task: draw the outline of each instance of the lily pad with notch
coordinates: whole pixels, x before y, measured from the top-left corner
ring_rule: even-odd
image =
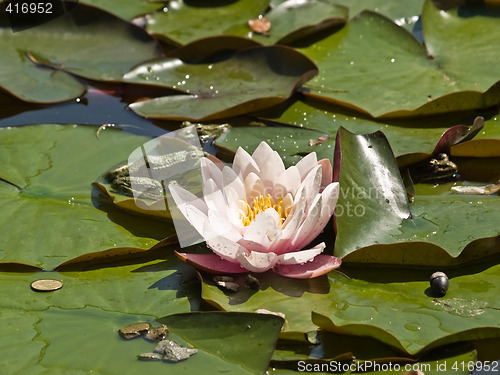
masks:
[[[203,121],[249,113],[273,106],[284,101],[299,87],[317,74],[317,67],[311,60],[295,50],[281,46],[250,48],[238,51],[228,58],[218,62],[187,63],[177,58],[171,58],[150,61],[140,65],[123,76],[125,82],[167,87],[181,90],[190,95],[171,95],[132,103],[130,107],[134,112],[145,117],[178,120],[192,120]]]
[[[492,225],[497,211],[500,207],[500,199],[496,196],[483,196],[479,198],[453,194],[431,195],[419,194],[418,185],[414,200],[410,203],[392,152],[386,139],[381,132],[368,135],[355,135],[340,127],[337,137],[335,160],[335,177],[343,188],[337,205],[335,221],[337,233],[335,247],[335,254],[343,259],[343,262],[395,264],[412,267],[433,266],[451,267],[484,260],[500,253],[498,228]],[[468,227],[466,233],[460,228]],[[365,234],[359,237],[359,231]],[[457,211],[464,214],[457,215]]]
[[[126,158],[131,150],[144,143],[148,138],[114,131],[97,141],[93,127],[54,125],[36,125],[13,128],[0,128],[1,159],[0,178],[0,201],[3,231],[0,237],[0,246],[3,250],[1,262],[15,262],[33,265],[49,270],[70,259],[87,253],[121,247],[149,249],[161,239],[173,234],[173,228],[155,223],[151,220],[135,219],[130,215],[111,210],[105,212],[97,208],[105,205],[93,193],[91,183],[106,167]]]
[[[0,87],[12,95],[24,101],[36,103],[55,103],[74,99],[85,93],[86,86],[76,79],[72,75],[90,79],[116,82],[121,80],[123,74],[142,61],[160,56],[160,51],[155,40],[140,28],[99,9],[79,3],[70,11],[48,23],[29,29],[13,33],[5,17],[5,12],[0,12],[0,48],[3,52],[0,56]]]
[[[482,12],[484,5],[470,6],[466,11],[471,17],[461,17],[462,8],[443,11],[436,8],[431,0],[427,0],[422,11],[422,19],[425,47],[409,33],[385,17],[372,11],[364,11],[348,22],[347,27],[315,43],[299,50],[318,64],[321,73],[305,86],[305,94],[321,100],[343,106],[377,118],[388,118],[411,117],[490,107],[498,103],[499,86],[498,51],[490,49],[499,26],[495,12],[491,15]],[[475,50],[473,57],[468,51]]]

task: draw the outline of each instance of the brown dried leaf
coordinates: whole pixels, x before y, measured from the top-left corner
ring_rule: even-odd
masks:
[[[267,33],[267,31],[269,31],[271,27],[271,23],[266,19],[264,17],[260,16],[260,17],[254,20],[250,20],[249,19],[248,24],[250,28],[253,32],[263,34]]]

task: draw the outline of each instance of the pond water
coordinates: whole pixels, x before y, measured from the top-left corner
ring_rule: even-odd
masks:
[[[0,92],[0,103],[2,103],[2,111],[0,115],[0,127],[36,124],[75,124],[91,125],[116,124],[131,125],[123,127],[124,130],[135,134],[153,136],[158,136],[165,133],[165,130],[157,126],[151,121],[137,115],[127,108],[127,103],[114,88],[108,88],[104,86],[100,88],[89,86],[88,92],[81,97],[69,102],[52,105],[38,105],[25,103],[11,98]]]

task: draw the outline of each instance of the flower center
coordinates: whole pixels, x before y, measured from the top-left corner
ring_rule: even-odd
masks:
[[[280,198],[277,203],[268,193],[265,197],[261,194],[253,200],[251,205],[245,200],[240,200],[240,203],[242,203],[243,208],[240,212],[242,216],[242,222],[244,226],[248,226],[255,218],[258,214],[270,208],[274,208],[280,217],[280,225],[283,225],[293,205],[284,206],[283,199]]]

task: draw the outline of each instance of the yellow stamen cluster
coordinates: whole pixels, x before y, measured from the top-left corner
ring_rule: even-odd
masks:
[[[290,204],[287,208],[283,206],[283,200],[280,198],[277,203],[268,193],[265,197],[261,194],[261,196],[255,197],[251,205],[245,200],[239,200],[243,208],[240,212],[242,216],[242,221],[244,226],[248,226],[255,218],[259,213],[263,212],[269,208],[274,208],[280,217],[280,226],[284,223],[292,207]]]

